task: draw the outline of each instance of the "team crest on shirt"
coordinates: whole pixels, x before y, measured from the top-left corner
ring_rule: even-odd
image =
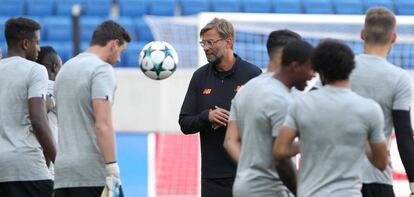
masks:
[[[241,87],[240,85],[237,85],[234,90],[236,93],[240,91]]]
[[[211,88],[208,88],[204,89],[202,93],[203,95],[207,95],[211,94],[212,90]]]

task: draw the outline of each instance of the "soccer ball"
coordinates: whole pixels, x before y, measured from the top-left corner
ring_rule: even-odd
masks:
[[[176,69],[178,62],[178,56],[175,50],[169,43],[162,41],[154,41],[145,45],[140,53],[139,57],[140,67],[143,73],[148,77],[155,80],[161,80],[167,78],[173,74]]]

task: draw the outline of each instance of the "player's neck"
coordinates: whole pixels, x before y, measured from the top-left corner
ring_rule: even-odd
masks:
[[[15,49],[9,48],[7,52],[6,58],[7,57],[18,56],[24,58],[26,58],[26,56],[25,52],[21,50],[17,50]]]
[[[219,72],[223,72],[228,71],[232,69],[235,63],[236,59],[232,51],[231,50],[231,54],[230,52],[226,54],[221,62],[216,67],[216,68]]]
[[[391,46],[385,45],[379,45],[365,44],[364,47],[364,53],[366,54],[378,56],[386,59],[390,50]]]
[[[106,61],[108,57],[108,53],[106,52],[104,47],[99,46],[95,45],[96,46],[90,46],[86,51],[86,52],[91,53],[92,53],[98,56],[101,60]]]
[[[349,80],[335,80],[337,81],[329,82],[328,85],[329,85],[341,88],[346,88],[350,89],[351,87],[351,82],[350,84]]]

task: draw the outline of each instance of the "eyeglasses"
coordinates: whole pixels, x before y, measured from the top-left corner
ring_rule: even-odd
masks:
[[[225,40],[223,39],[220,39],[216,40],[203,40],[199,42],[200,46],[203,47],[207,46],[210,47],[214,45],[216,43],[222,40]]]

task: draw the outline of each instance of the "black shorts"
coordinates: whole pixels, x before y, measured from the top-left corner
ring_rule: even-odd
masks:
[[[362,189],[362,196],[365,197],[395,197],[394,191],[393,190],[393,186],[391,185],[375,183],[371,183],[369,184],[363,184]]]
[[[231,178],[202,178],[201,189],[201,197],[232,197],[232,189],[235,177]]]
[[[71,188],[60,188],[55,190],[54,193],[54,197],[100,197],[104,188],[105,187],[75,187]],[[123,194],[122,187],[120,187],[120,193],[119,197],[123,197]]]
[[[37,181],[24,181],[4,182],[0,182],[0,196],[3,197],[36,197],[49,197],[52,195],[53,191],[53,181],[51,180],[41,180]]]

